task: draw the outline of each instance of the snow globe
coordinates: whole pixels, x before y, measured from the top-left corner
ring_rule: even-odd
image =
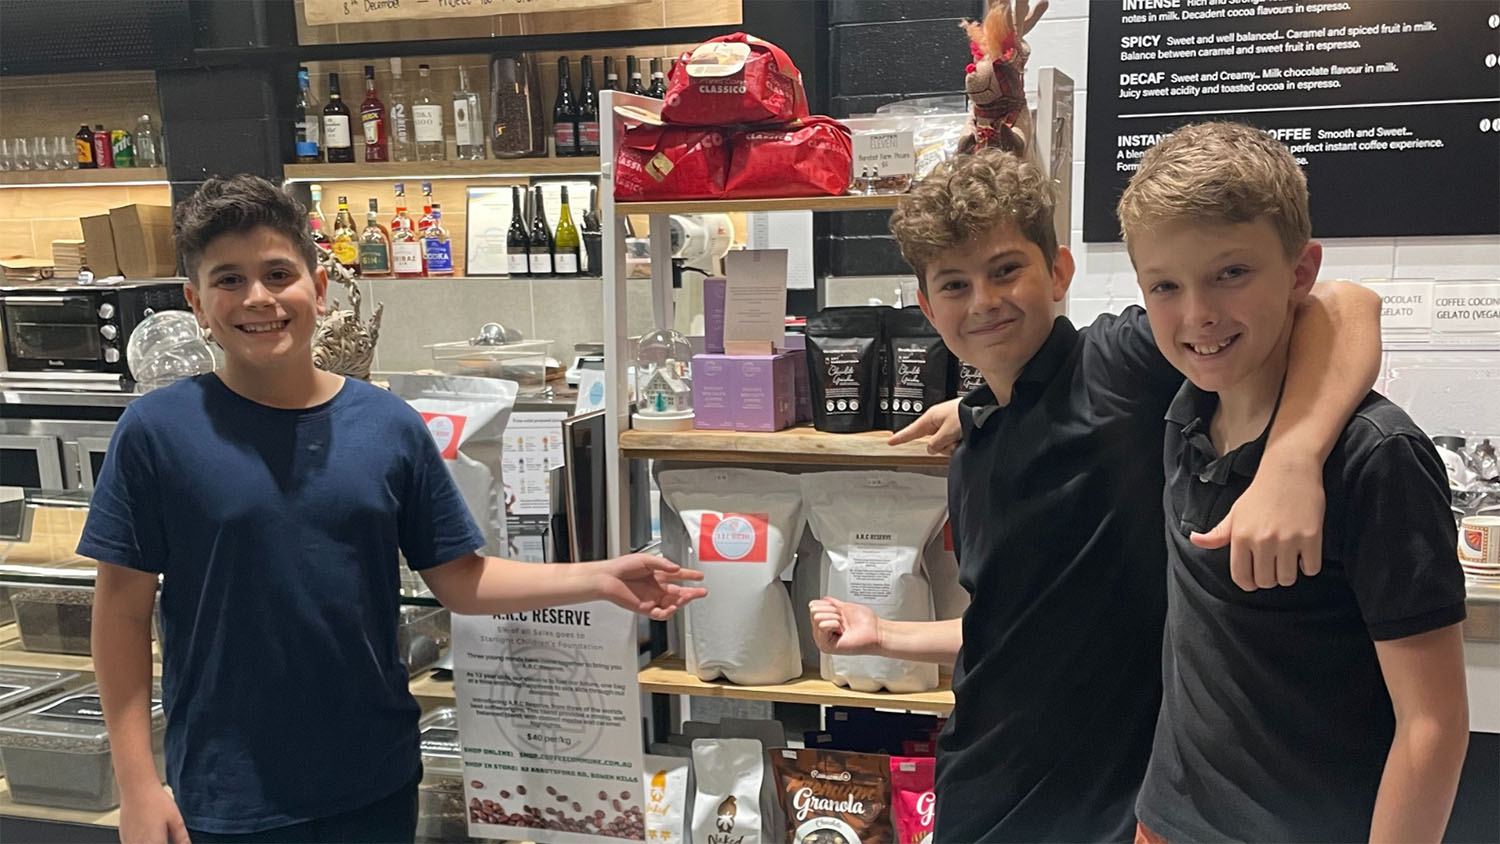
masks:
[[[186,377],[212,372],[216,365],[216,356],[192,313],[180,310],[163,310],[155,313],[140,322],[130,336],[127,346],[127,364],[141,394]]]
[[[635,429],[653,431],[680,431],[693,429],[694,424],[690,364],[693,352],[690,344],[682,334],[672,329],[659,329],[641,337],[636,348],[635,365],[636,393],[636,412],[632,424]]]

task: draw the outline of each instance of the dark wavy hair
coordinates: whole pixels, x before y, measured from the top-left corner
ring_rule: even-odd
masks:
[[[197,273],[204,252],[214,239],[224,234],[246,232],[259,226],[266,226],[285,237],[293,244],[311,274],[318,265],[318,250],[306,221],[306,209],[294,198],[265,179],[254,175],[241,174],[227,178],[210,178],[186,201],[177,205],[174,214],[174,242],[192,284],[198,284]]]

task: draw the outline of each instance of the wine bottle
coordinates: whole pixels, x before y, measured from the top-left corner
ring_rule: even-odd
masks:
[[[600,154],[600,132],[598,96],[593,77],[592,56],[584,55],[581,60],[581,87],[578,106],[577,134],[577,148],[581,156],[596,156]]]
[[[338,73],[329,73],[329,101],[323,108],[323,130],[326,159],[329,163],[351,163],[355,161],[352,139],[350,112],[348,107],[342,100]]]
[[[512,185],[512,216],[507,235],[507,270],[511,277],[529,277],[531,274],[528,257],[530,241],[525,221],[520,187]]]
[[[559,157],[574,156],[578,155],[577,129],[579,116],[571,88],[569,61],[566,55],[558,58],[558,89],[554,103],[553,122],[555,155]]]
[[[646,91],[643,85],[638,60],[634,55],[628,55],[627,59],[628,81],[627,92],[632,94],[646,96]]]
[[[542,191],[539,185],[534,189],[533,210],[529,251],[529,265],[532,277],[550,277],[554,274],[553,255],[553,239],[543,211]]]
[[[576,277],[580,271],[580,257],[581,251],[579,234],[572,219],[567,186],[561,187],[561,205],[554,240],[554,270],[558,277]]]
[[[661,66],[661,59],[657,58],[650,59],[651,81],[651,85],[648,91],[648,95],[654,98],[660,99],[664,99],[667,92],[667,88]]]

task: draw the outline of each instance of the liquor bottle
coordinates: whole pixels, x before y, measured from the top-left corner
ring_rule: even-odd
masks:
[[[652,83],[648,91],[648,96],[659,99],[665,99],[667,88],[661,66],[661,60],[653,57],[650,61],[650,66]]]
[[[533,208],[533,216],[528,254],[530,271],[533,277],[550,277],[554,274],[553,257],[553,239],[543,211],[542,189],[539,185],[534,191]]]
[[[617,91],[620,90],[618,74],[616,70],[614,57],[610,56],[606,56],[603,60],[604,66],[604,89]]]
[[[349,209],[346,196],[338,196],[338,212],[334,222],[334,231],[332,241],[332,251],[334,258],[357,273],[359,268],[358,233],[355,222]]]
[[[326,159],[330,163],[351,163],[355,160],[353,146],[349,107],[342,101],[338,73],[329,73],[329,103],[323,108],[323,141]]]
[[[419,64],[419,89],[412,109],[417,158],[421,161],[437,161],[446,160],[446,144],[444,136],[444,107],[432,94],[429,64]]]
[[[414,160],[414,143],[412,133],[410,105],[410,93],[402,75],[402,66],[400,57],[394,57],[389,60],[393,79],[388,101],[388,137],[391,159],[400,162],[408,162]]]
[[[591,56],[583,55],[581,62],[581,86],[578,106],[577,139],[577,148],[580,155],[595,156],[600,155],[600,132],[598,94],[594,82]]]
[[[309,226],[313,240],[319,248],[325,251],[331,251],[332,243],[326,231],[326,220],[321,209],[322,187],[313,183],[310,187],[311,201],[311,206],[308,213]]]
[[[457,145],[457,158],[461,160],[481,160],[485,158],[485,140],[486,132],[482,109],[478,95],[470,90],[467,67],[459,66],[459,88],[453,92],[453,104],[455,119],[455,133]]]
[[[93,133],[86,124],[81,124],[80,129],[75,136],[75,148],[77,165],[78,169],[94,169],[98,166],[94,155],[93,138]]]
[[[564,56],[558,58],[558,87],[553,109],[554,153],[557,157],[578,156],[577,133],[578,113],[571,88],[571,82],[568,57]]]
[[[554,270],[558,277],[576,277],[580,271],[580,263],[581,247],[579,234],[572,219],[567,187],[561,187],[561,205],[554,240]]]
[[[628,55],[627,59],[628,81],[627,92],[632,94],[646,96],[646,91],[642,83],[642,79],[637,58],[633,55]]]
[[[424,262],[428,276],[453,276],[454,272],[450,239],[446,228],[442,226],[440,205],[434,204],[431,211],[432,225],[422,234],[422,241]]]
[[[379,98],[377,93],[373,65],[364,65],[364,81],[365,93],[361,108],[361,115],[364,138],[365,154],[365,162],[381,162],[389,160],[388,131],[386,120],[386,107]]]
[[[142,114],[136,123],[135,144],[135,157],[137,167],[155,167],[162,166],[162,160],[160,144],[160,134],[154,127],[148,114]],[[318,132],[319,120],[315,108],[310,117],[313,132]]]
[[[408,215],[405,205],[404,184],[398,182],[395,186],[396,196],[395,204],[396,212],[390,226],[392,245],[392,265],[395,276],[404,278],[419,277],[423,275],[422,246],[417,236],[415,224]]]
[[[323,161],[320,144],[320,129],[322,121],[322,110],[317,100],[310,90],[310,76],[306,67],[300,67],[298,73],[299,95],[297,105],[297,115],[295,149],[298,163],[319,163]],[[141,134],[138,122],[137,135]],[[155,166],[143,163],[142,166]]]
[[[507,235],[507,272],[512,277],[527,277],[531,275],[529,264],[529,237],[525,223],[519,186],[512,186],[512,216]]]
[[[423,216],[418,220],[417,230],[420,237],[433,223],[433,218],[432,211],[434,207],[432,200],[432,188],[430,182],[422,182],[423,200]]]
[[[361,275],[365,277],[389,277],[392,271],[392,262],[391,258],[392,246],[391,236],[379,222],[378,200],[370,197],[366,226],[359,239],[358,252]]]
[[[94,159],[99,168],[113,168],[112,146],[109,132],[104,129],[102,124],[96,124],[92,139]]]

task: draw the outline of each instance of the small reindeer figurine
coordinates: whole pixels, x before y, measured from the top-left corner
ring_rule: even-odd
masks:
[[[313,363],[320,369],[365,381],[369,381],[384,305],[378,302],[368,326],[361,319],[362,295],[351,271],[332,257],[331,253],[322,252],[319,263],[326,271],[331,283],[335,282],[345,287],[348,293],[352,311],[341,310],[337,300],[332,300],[332,308],[319,322],[313,340]]]
[[[983,23],[968,21],[961,25],[969,37],[974,61],[966,69],[965,90],[972,103],[971,121],[959,146],[960,152],[970,152],[980,148],[995,147],[1010,151],[1023,158],[1030,156],[1033,133],[1032,121],[1024,90],[1024,73],[1030,50],[1024,38],[1035,26],[1048,7],[1048,0],[1040,0],[1033,6],[1025,0],[1003,0],[991,0]]]

